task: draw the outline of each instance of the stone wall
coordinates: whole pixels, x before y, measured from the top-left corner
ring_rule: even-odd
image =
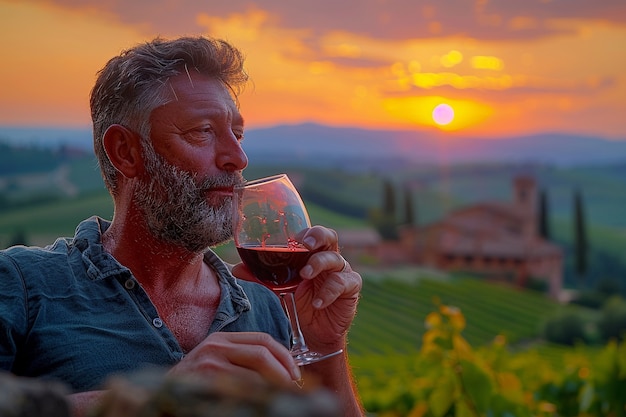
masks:
[[[161,370],[150,369],[130,376],[111,378],[106,387],[108,391],[102,402],[91,410],[88,417],[278,417],[342,417],[340,404],[333,393],[318,387],[279,387],[266,384],[240,380],[227,376],[204,377],[166,378]],[[6,373],[0,375],[0,417],[70,417],[70,410],[65,398],[69,391],[61,384],[50,383],[35,379],[21,378]]]

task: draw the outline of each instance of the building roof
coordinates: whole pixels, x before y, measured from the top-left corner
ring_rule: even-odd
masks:
[[[446,253],[460,256],[473,255],[522,258],[530,257],[559,255],[562,251],[560,247],[547,241],[536,234],[530,239],[522,234],[521,223],[528,219],[530,214],[513,204],[493,202],[486,202],[464,207],[451,213],[441,220],[426,227],[422,230],[422,235],[420,244]]]
[[[383,240],[377,231],[371,228],[363,228],[361,229],[346,229],[336,230],[339,238],[339,243],[341,246],[358,247],[364,247],[377,245]]]

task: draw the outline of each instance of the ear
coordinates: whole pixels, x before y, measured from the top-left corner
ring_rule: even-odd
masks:
[[[128,178],[134,178],[143,172],[143,165],[141,141],[140,136],[123,126],[118,124],[110,125],[106,131],[103,138],[103,145],[106,153],[113,166],[123,175]]]

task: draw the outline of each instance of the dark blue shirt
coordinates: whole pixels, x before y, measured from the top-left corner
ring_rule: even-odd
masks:
[[[155,307],[130,270],[122,265],[103,249],[100,236],[110,223],[94,216],[78,225],[74,238],[60,238],[52,245],[45,248],[30,248],[19,246],[0,251],[0,368],[22,376],[60,380],[77,392],[100,388],[107,377],[112,374],[132,372],[148,365],[171,366],[182,359],[183,352],[177,340],[159,316]],[[212,251],[205,254],[205,262],[213,268],[218,275],[221,288],[221,299],[209,333],[218,332],[260,331],[268,333],[284,345],[289,346],[289,325],[279,301],[273,293],[259,284],[236,280],[227,267]]]

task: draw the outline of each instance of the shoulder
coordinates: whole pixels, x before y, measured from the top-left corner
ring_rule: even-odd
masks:
[[[0,250],[0,263],[7,265],[12,265],[17,268],[26,267],[44,267],[48,261],[53,262],[58,262],[59,258],[67,257],[70,247],[67,239],[58,239],[54,244],[45,247],[27,246],[22,245],[10,247],[6,249]]]
[[[37,247],[15,246],[0,251],[0,277],[5,287],[10,286],[21,287],[32,296],[38,293],[45,288],[67,288],[68,278],[72,275],[67,242],[59,241],[48,247]]]

